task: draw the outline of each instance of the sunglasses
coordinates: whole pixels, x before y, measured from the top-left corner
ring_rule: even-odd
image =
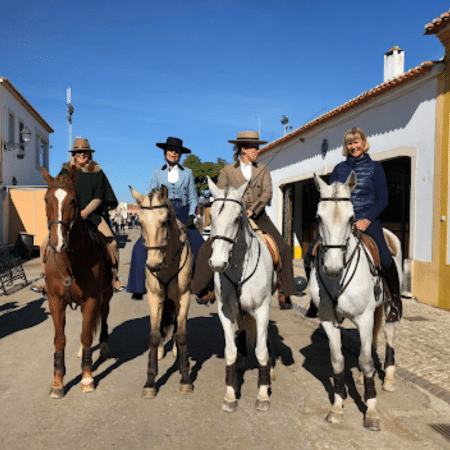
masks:
[[[248,149],[254,149],[259,150],[259,145],[251,144],[245,144],[241,145],[241,148]]]

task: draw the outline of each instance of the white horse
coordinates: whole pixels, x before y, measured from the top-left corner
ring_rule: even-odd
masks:
[[[310,280],[310,291],[313,302],[319,309],[320,321],[329,339],[334,382],[334,402],[326,421],[333,423],[342,422],[343,412],[343,401],[346,397],[344,382],[344,360],[341,348],[341,331],[339,325],[346,317],[353,321],[359,330],[361,345],[359,365],[364,377],[364,397],[367,405],[364,426],[376,431],[380,430],[380,421],[376,408],[376,394],[374,380],[374,365],[372,355],[372,345],[375,332],[380,325],[374,321],[382,321],[382,312],[381,306],[388,307],[381,279],[366,248],[359,237],[352,234],[352,225],[354,221],[354,213],[351,201],[351,192],[355,188],[357,180],[356,174],[352,171],[345,184],[335,182],[330,186],[314,174],[316,185],[321,197],[318,205],[317,216],[320,239],[320,245]],[[385,322],[384,329],[386,340],[385,378],[383,389],[389,391],[395,390],[394,375],[395,370],[393,345],[396,322]],[[389,231],[389,240],[395,243],[396,251],[394,258],[402,284],[401,262],[402,258],[400,241]],[[375,314],[376,308],[381,314]]]
[[[255,407],[261,411],[266,411],[270,408],[269,396],[270,374],[269,354],[267,342],[270,304],[274,282],[273,262],[268,248],[251,228],[242,199],[248,183],[236,189],[231,187],[220,189],[208,178],[209,188],[215,199],[210,210],[212,253],[209,263],[212,270],[215,271],[214,278],[215,291],[218,302],[218,314],[223,327],[225,337],[226,377],[226,393],[222,407],[224,411],[235,412],[238,406],[235,393],[237,386],[237,365],[238,349],[235,342],[235,320],[240,329],[246,329],[249,334],[256,321],[256,344],[255,353],[259,366],[259,391]]]

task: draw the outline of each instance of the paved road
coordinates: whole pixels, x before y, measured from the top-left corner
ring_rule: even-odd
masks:
[[[188,322],[189,344],[194,392],[192,396],[182,396],[178,390],[179,377],[170,351],[160,365],[158,396],[153,400],[144,400],[140,397],[146,374],[149,324],[148,307],[145,301],[131,300],[130,294],[120,293],[113,298],[110,319],[110,336],[111,360],[95,364],[96,391],[89,394],[82,393],[80,387],[80,362],[76,357],[81,327],[80,312],[68,310],[67,319],[66,378],[66,396],[61,400],[51,400],[48,395],[53,373],[53,327],[46,300],[25,288],[8,296],[0,295],[0,448],[5,449],[172,449],[377,449],[450,449],[450,443],[444,435],[450,430],[450,405],[405,378],[398,378],[398,390],[391,394],[382,391],[378,377],[376,383],[382,431],[377,433],[366,430],[362,426],[364,407],[361,388],[354,383],[357,371],[357,358],[353,352],[346,351],[346,380],[349,391],[342,424],[330,425],[324,419],[329,408],[331,395],[331,368],[327,341],[316,321],[306,320],[297,311],[279,311],[275,297],[272,302],[270,332],[275,345],[277,379],[272,385],[271,408],[266,414],[255,411],[257,372],[253,361],[249,361],[241,389],[238,412],[231,414],[223,412],[221,406],[224,393],[225,362],[223,355],[223,336],[215,305],[208,308],[192,303]],[[138,237],[139,230],[130,230],[124,238],[120,272],[126,281],[132,245]],[[24,265],[30,279],[39,273],[38,260],[31,260]],[[300,311],[307,302],[307,296],[296,299]],[[97,346],[94,352],[94,362],[99,357]],[[404,359],[399,350],[398,360]]]

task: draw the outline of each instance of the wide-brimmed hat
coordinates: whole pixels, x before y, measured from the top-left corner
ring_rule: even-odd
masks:
[[[73,153],[78,152],[87,151],[91,152],[95,152],[95,150],[90,148],[90,145],[88,140],[84,138],[78,137],[74,140],[73,148],[69,151]]]
[[[156,143],[156,146],[165,150],[170,147],[172,147],[178,149],[181,153],[185,153],[186,154],[191,153],[191,150],[187,148],[183,147],[183,142],[181,139],[173,137],[168,137],[166,141],[166,143]]]
[[[230,143],[235,144],[251,143],[257,145],[262,145],[267,143],[267,141],[263,141],[259,139],[259,132],[249,131],[244,131],[242,132],[238,132],[236,140],[229,140]]]

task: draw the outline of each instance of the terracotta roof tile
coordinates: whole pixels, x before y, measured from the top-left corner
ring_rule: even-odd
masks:
[[[450,24],[450,9],[449,12],[446,12],[440,15],[440,17],[434,19],[432,22],[425,25],[425,33],[423,34],[428,35],[435,34],[439,32]]]
[[[414,79],[418,78],[431,71],[436,62],[426,61],[420,65],[406,72],[394,79],[385,82],[375,87],[368,91],[362,93],[358,96],[342,105],[341,105],[311,121],[301,127],[262,147],[260,153],[262,154],[279,145],[287,142],[317,126],[322,124],[346,112],[359,106],[364,103],[377,97]]]

